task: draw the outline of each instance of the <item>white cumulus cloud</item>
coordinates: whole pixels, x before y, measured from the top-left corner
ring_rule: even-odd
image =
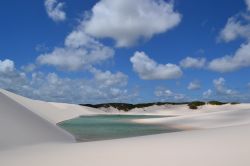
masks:
[[[82,28],[78,27],[77,29],[73,31],[66,37],[64,47],[56,47],[53,51],[48,53],[42,54],[37,58],[37,62],[42,65],[50,65],[64,70],[73,71],[82,70],[83,68],[87,68],[91,66],[92,65],[100,63],[108,59],[112,58],[114,54],[114,50],[112,48],[105,46],[93,38],[86,34],[80,30]]]
[[[175,93],[170,90],[163,87],[159,87],[157,88],[156,88],[154,92],[155,96],[159,98],[163,101],[182,101],[188,98],[183,94],[177,93]]]
[[[221,31],[218,40],[219,38],[219,41],[229,42],[234,40],[238,38],[244,38],[249,39],[250,37],[250,25],[243,22],[240,15],[235,15],[237,16],[230,17],[227,22],[227,23],[223,29]]]
[[[57,1],[59,0],[45,0],[44,4],[46,9],[46,11],[48,15],[52,20],[57,22],[62,21],[64,21],[66,18],[66,14],[63,9],[64,5],[64,3],[60,2]]]
[[[21,67],[22,70],[27,73],[32,72],[36,69],[37,66],[35,64],[31,63],[26,65],[25,65]]]
[[[181,67],[186,68],[202,68],[204,67],[206,63],[206,59],[204,58],[200,58],[186,57],[185,59],[181,60],[180,65]]]
[[[219,36],[219,40],[221,41],[230,42],[236,39],[241,38],[245,40],[246,41],[242,44],[240,46],[235,52],[235,53],[230,55],[226,55],[222,57],[214,59],[208,64],[208,68],[214,71],[220,72],[222,73],[235,71],[245,67],[250,67],[250,25],[249,12],[242,12],[240,13],[235,15],[229,18],[226,25],[225,26],[221,31]],[[249,6],[249,0],[246,0],[246,2]]]
[[[140,78],[146,80],[159,80],[176,79],[182,76],[182,72],[179,66],[172,64],[159,64],[153,60],[148,57],[144,52],[135,52],[134,56],[130,58],[131,63],[133,64],[133,68],[135,72],[139,74]]]
[[[213,92],[211,89],[206,90],[208,91],[203,92],[203,95],[202,93],[203,98],[207,99],[210,98]]]
[[[220,77],[221,78],[215,79],[214,78],[213,83],[217,93],[220,95],[230,95],[228,96],[232,95],[235,95],[237,92],[231,89],[227,88],[225,84],[226,82],[224,78]]]
[[[91,71],[94,75],[95,80],[101,84],[103,86],[107,87],[111,87],[115,85],[123,87],[122,86],[128,85],[127,84],[128,80],[128,76],[121,72],[113,73],[109,72],[111,71],[106,71],[104,72],[94,68],[92,68]]]
[[[44,65],[51,65],[63,70],[74,71],[80,70],[91,65],[99,63],[113,57],[113,50],[106,47],[98,47],[94,49],[89,50],[84,48],[80,48],[76,49],[69,47],[65,47],[67,48],[56,48],[50,53],[40,55],[37,59],[38,63]]]
[[[34,99],[38,99],[48,101],[60,102],[75,103],[87,103],[110,102],[116,102],[127,101],[135,97],[138,93],[131,93],[127,88],[127,82],[128,76],[123,73],[119,72],[113,73],[110,71],[103,71],[93,68],[91,69],[92,77],[88,79],[80,78],[76,78],[62,77],[56,73],[48,73],[48,74],[38,71],[29,73],[28,77],[25,73],[15,69],[13,61],[13,67],[9,70],[4,70],[4,72],[0,72],[0,88],[6,89],[11,91]]]
[[[201,88],[200,82],[198,81],[194,81],[190,82],[187,88],[189,90],[196,90]]]
[[[95,5],[90,13],[90,16],[84,21],[85,25],[85,31],[89,34],[95,37],[102,38],[111,38],[115,40],[118,47],[126,47],[135,44],[138,40],[143,39],[149,39],[156,35],[167,31],[171,29],[179,24],[181,20],[181,16],[178,12],[174,11],[174,4],[171,2],[166,2],[162,0],[102,0]]]
[[[5,73],[12,72],[15,68],[14,62],[12,60],[6,59],[2,61],[0,59],[0,71],[1,73]]]
[[[250,67],[250,43],[246,43],[248,44],[242,44],[238,50],[236,51],[234,55],[229,55],[219,58],[215,59],[210,62],[208,68],[214,71],[215,71],[223,73],[226,72],[231,72],[239,69],[245,67]]]

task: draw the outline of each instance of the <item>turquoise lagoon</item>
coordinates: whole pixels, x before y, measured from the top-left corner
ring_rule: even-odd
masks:
[[[156,134],[172,132],[180,131],[177,129],[171,128],[165,125],[157,124],[137,123],[136,120],[141,119],[162,118],[166,118],[166,116],[162,116],[140,115],[98,115],[96,116],[81,116],[81,117],[65,121],[58,124],[61,127],[69,132],[74,135],[77,141],[82,142],[113,139],[132,137],[139,136]]]

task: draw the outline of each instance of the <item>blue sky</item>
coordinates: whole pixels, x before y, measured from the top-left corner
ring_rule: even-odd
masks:
[[[19,1],[0,1],[0,17],[1,23],[0,36],[0,87],[28,97],[50,101],[77,103],[126,102],[174,101],[178,102],[193,100],[216,100],[250,102],[250,80],[249,76],[250,58],[250,0],[212,0],[208,1],[192,0],[185,1],[177,0],[170,1],[156,0],[103,0],[97,1],[71,0],[55,0]]]

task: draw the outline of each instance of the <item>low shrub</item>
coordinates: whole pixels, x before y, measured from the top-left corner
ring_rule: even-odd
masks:
[[[239,102],[233,102],[229,103],[232,105],[241,104]]]
[[[228,103],[216,101],[209,101],[208,103],[211,105],[224,105]]]
[[[207,103],[199,101],[195,101],[188,104],[188,105],[190,109],[198,109],[198,107],[206,104]]]
[[[189,105],[189,108],[192,109],[198,109],[198,107],[194,105]]]

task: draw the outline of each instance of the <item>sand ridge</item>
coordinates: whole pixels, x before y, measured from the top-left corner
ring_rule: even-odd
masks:
[[[0,92],[0,129],[1,133],[0,140],[0,150],[3,149],[13,148],[21,146],[37,144],[48,142],[74,142],[74,138],[63,130],[46,120],[40,117],[24,107],[7,96]]]

